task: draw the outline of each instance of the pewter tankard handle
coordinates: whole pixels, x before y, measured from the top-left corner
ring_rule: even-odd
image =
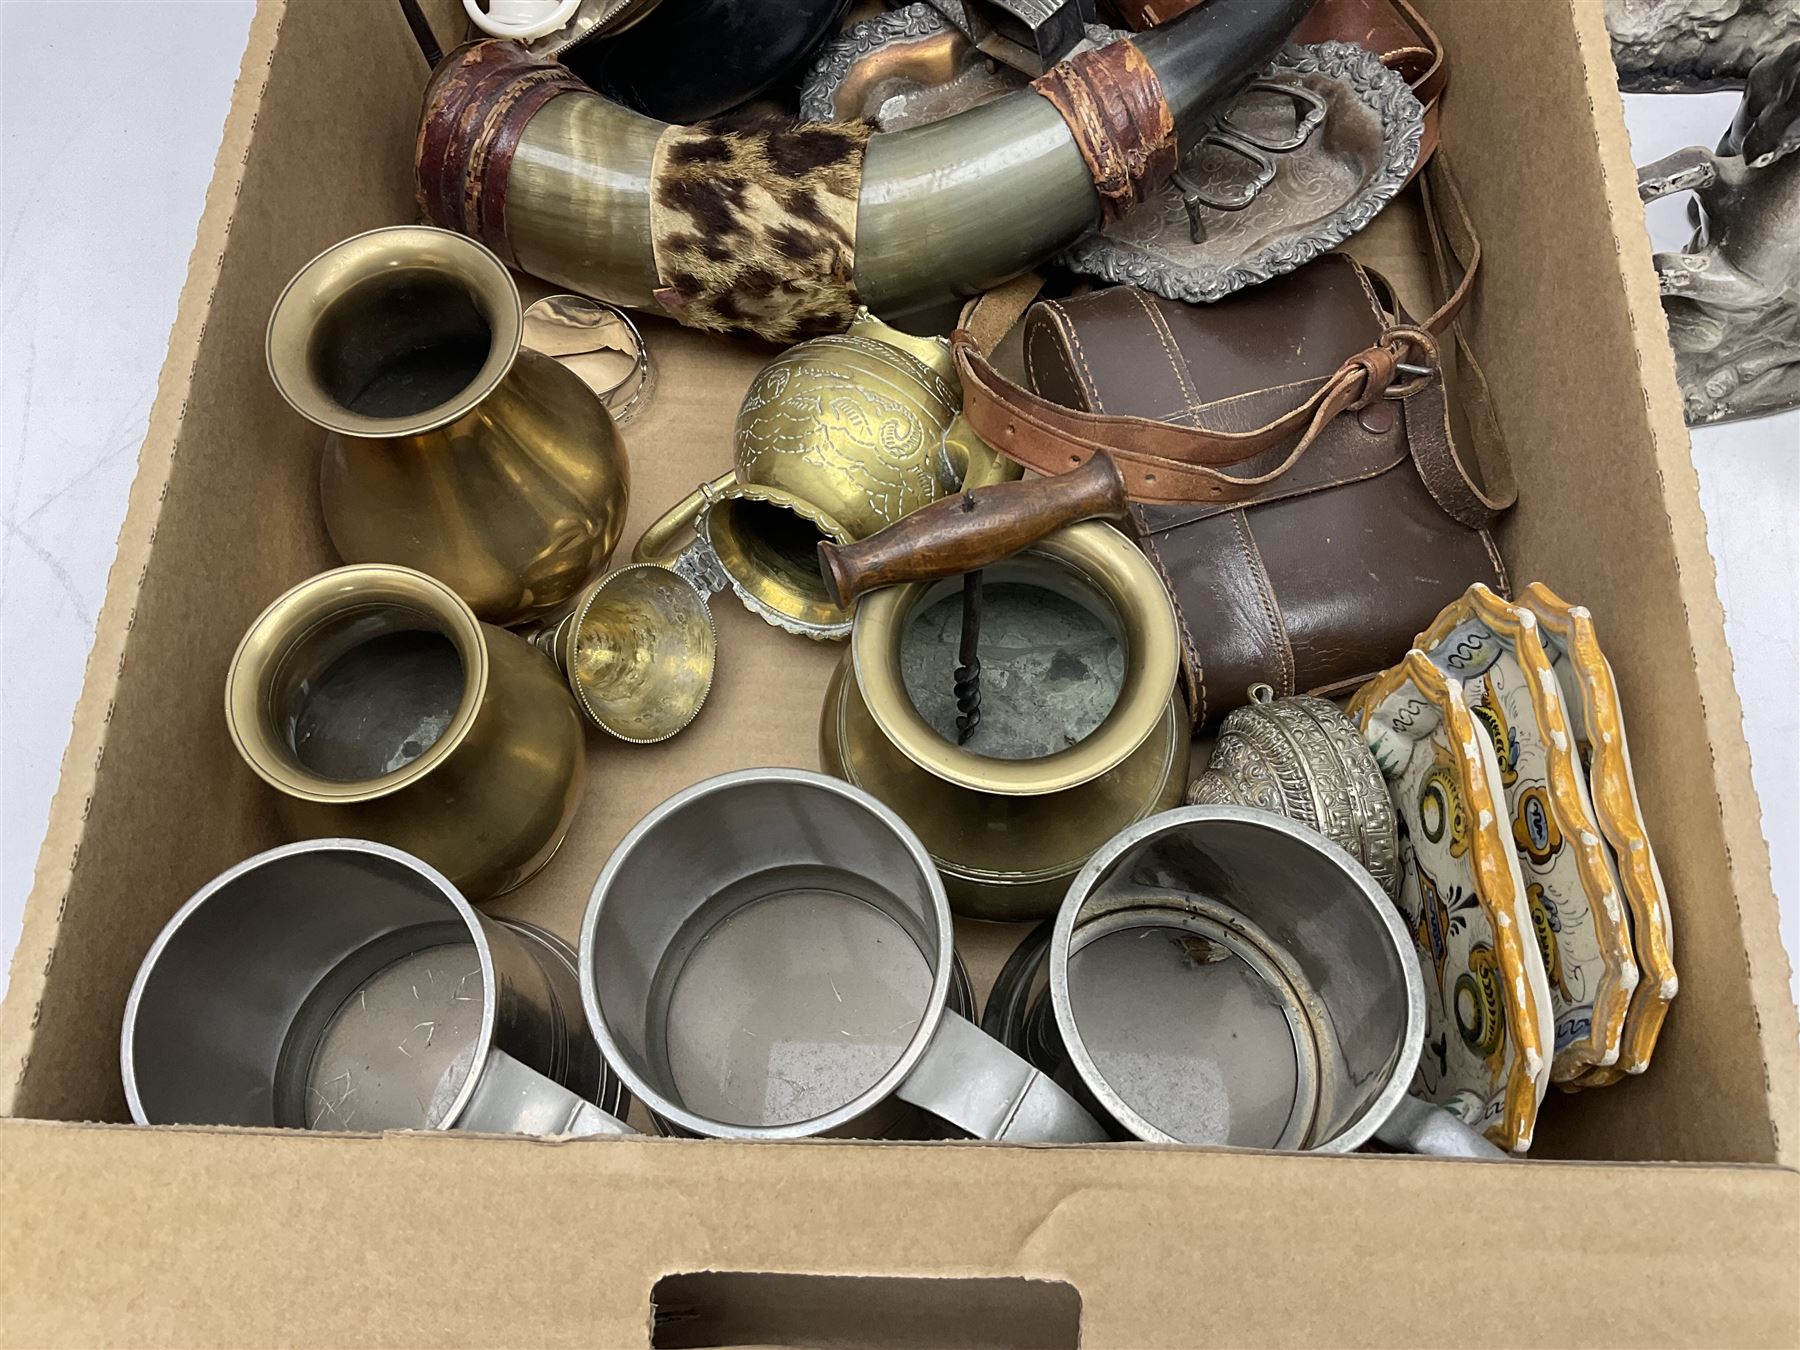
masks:
[[[638,1132],[585,1099],[495,1047],[486,1058],[475,1091],[455,1123],[458,1129],[486,1133],[555,1136],[633,1135]]]
[[[1510,1159],[1510,1155],[1447,1110],[1406,1094],[1400,1097],[1393,1111],[1374,1134],[1386,1146],[1410,1153],[1443,1157],[1474,1159]]]
[[[926,1052],[895,1094],[981,1139],[1015,1142],[1105,1142],[1110,1136],[1072,1096],[1036,1068],[958,1014],[947,1010]]]

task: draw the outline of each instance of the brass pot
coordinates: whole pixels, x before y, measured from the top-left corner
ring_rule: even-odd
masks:
[[[371,231],[336,244],[302,268],[276,302],[267,331],[267,363],[279,392],[296,411],[329,433],[321,471],[322,510],[333,545],[347,563],[391,563],[420,569],[450,585],[486,621],[507,625],[555,611],[604,571],[623,529],[629,491],[625,449],[603,404],[577,376],[549,356],[521,348],[522,308],[516,285],[499,258],[471,239],[431,227],[405,226]]]
[[[396,566],[359,564],[318,574],[282,595],[252,623],[231,662],[224,695],[227,724],[236,748],[253,771],[276,790],[283,823],[293,838],[362,837],[407,851],[435,867],[473,901],[490,899],[518,886],[547,863],[567,831],[584,782],[584,747],[580,716],[559,672],[522,638],[482,622],[447,585],[423,573]]]
[[[1177,688],[1178,638],[1172,607],[1152,566],[1130,542],[1109,526],[1089,521],[1056,530],[1012,557],[983,569],[989,596],[1011,584],[1049,591],[1089,610],[1115,635],[1124,657],[1119,693],[1092,730],[1065,748],[1032,757],[1002,758],[982,753],[979,741],[960,747],[922,714],[908,689],[902,653],[909,629],[925,611],[957,591],[957,579],[909,582],[875,591],[860,601],[849,650],[828,690],[821,720],[821,766],[883,800],[918,833],[937,864],[956,912],[972,918],[1012,921],[1048,917],[1091,853],[1120,829],[1179,802],[1187,780],[1191,719]]]
[[[745,606],[775,627],[816,639],[839,639],[849,634],[852,610],[833,603],[819,570],[815,548],[823,538],[843,544],[864,538],[962,486],[1017,477],[1020,471],[981,443],[960,419],[961,393],[946,341],[903,334],[863,311],[847,334],[822,337],[792,347],[770,362],[751,385],[736,421],[733,470],[697,490],[648,529],[633,554],[638,562],[669,563],[681,550],[683,536],[691,528]]]

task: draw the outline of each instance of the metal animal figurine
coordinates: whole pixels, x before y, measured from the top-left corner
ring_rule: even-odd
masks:
[[[1695,234],[1686,251],[1657,254],[1655,260],[1688,421],[1691,426],[1769,413],[1800,405],[1800,112],[1800,44],[1800,39],[1758,61],[1749,76],[1742,105],[1716,153],[1692,146],[1639,169],[1639,194],[1646,203],[1680,191],[1694,191]]]
[[[1684,93],[1741,87],[1758,58],[1800,38],[1800,6],[1793,0],[1606,0],[1606,16],[1621,88],[1632,93]]]

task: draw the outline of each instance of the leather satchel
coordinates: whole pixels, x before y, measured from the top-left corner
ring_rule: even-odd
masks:
[[[1380,274],[1339,253],[1212,305],[1186,305],[1127,286],[1031,305],[1023,329],[1029,391],[1004,379],[982,355],[979,307],[953,340],[970,424],[995,449],[1039,473],[1059,473],[1105,448],[1125,475],[1140,545],[1163,574],[1181,619],[1185,674],[1197,728],[1245,702],[1251,684],[1267,683],[1279,694],[1346,692],[1394,663],[1443,608],[1477,580],[1507,595],[1507,574],[1488,529],[1517,496],[1484,382],[1454,321],[1474,279],[1480,250],[1442,162],[1427,171],[1427,201],[1451,206],[1434,232],[1445,287],[1453,259],[1466,270],[1441,307],[1420,324],[1403,312]],[[1446,347],[1458,369],[1458,401],[1489,482],[1473,475],[1456,442],[1443,371]]]

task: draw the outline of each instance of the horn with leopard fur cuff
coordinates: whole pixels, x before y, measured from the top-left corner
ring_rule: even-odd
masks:
[[[670,313],[692,326],[738,328],[784,339],[847,325],[855,300],[890,318],[976,295],[1042,262],[1101,220],[1095,172],[1112,176],[1111,156],[1095,168],[1052,99],[1029,87],[935,123],[871,136],[836,125],[815,139],[734,122],[680,132],[568,82],[559,68],[508,42],[481,42],[448,53],[427,88],[416,159],[421,204],[434,222],[478,236],[533,275],[615,304]],[[1180,150],[1189,146],[1280,48],[1315,0],[1211,0],[1156,29],[1128,38],[1159,89]],[[1128,157],[1130,192],[1147,195],[1180,156],[1162,153],[1165,126],[1144,136],[1159,153]],[[718,155],[734,176],[731,194],[702,190],[706,205],[666,201],[706,180],[704,155]]]
[[[872,129],[867,123],[809,124],[776,118],[668,127],[660,138],[652,166],[651,233],[660,308],[688,327],[745,332],[788,344],[848,329],[858,305],[854,279],[856,218],[865,151]]]

